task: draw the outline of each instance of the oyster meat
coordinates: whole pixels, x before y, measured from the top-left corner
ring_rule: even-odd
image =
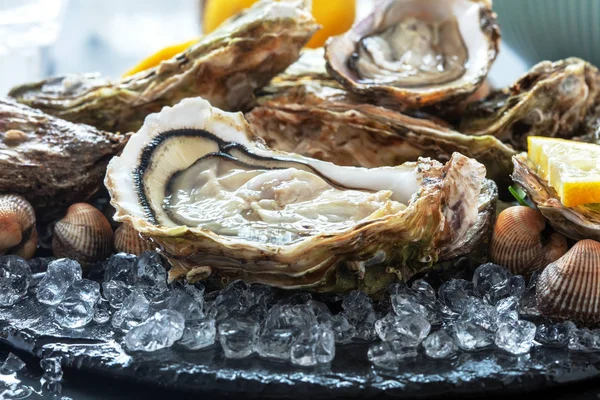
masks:
[[[600,242],[600,208],[598,204],[590,204],[573,207],[567,207],[563,205],[555,189],[550,186],[548,182],[538,174],[536,168],[529,160],[525,152],[513,157],[514,169],[512,177],[515,183],[519,184],[525,191],[529,197],[555,230],[572,239],[577,240],[592,239]]]
[[[418,118],[366,103],[362,97],[349,92],[326,74],[322,51],[303,52],[301,59],[261,91],[257,107],[245,115],[255,133],[265,140],[269,147],[281,151],[292,152],[342,165],[369,167],[392,166],[415,160],[422,156],[436,159],[443,162],[448,161],[454,152],[459,152],[466,156],[474,158],[486,166],[489,177],[508,184],[512,166],[511,157],[517,153],[492,136],[468,136],[448,128],[429,116]]]
[[[85,123],[104,130],[125,132],[136,131],[141,126],[146,115],[159,111],[164,105],[172,105],[187,97],[202,96],[218,107],[229,110],[241,110],[251,104],[254,90],[266,84],[276,75],[296,60],[302,47],[306,44],[318,27],[310,12],[304,9],[304,1],[298,0],[279,1],[262,0],[244,12],[232,18],[212,33],[203,37],[194,45],[184,52],[152,68],[116,82],[91,74],[56,77],[13,88],[9,94],[18,101],[73,122]]]
[[[241,278],[248,282],[259,282],[285,288],[306,288],[341,291],[359,287],[369,292],[381,291],[393,278],[407,279],[438,261],[467,253],[486,237],[494,214],[496,185],[485,179],[485,166],[456,152],[445,165],[427,158],[400,166],[369,169],[340,166],[294,154],[270,150],[254,136],[243,115],[224,112],[213,107],[204,99],[192,98],[149,116],[140,130],[134,134],[121,155],[111,160],[105,180],[118,221],[128,223],[141,234],[154,240],[171,262],[170,279],[186,276],[190,280],[209,278],[224,281]]]
[[[492,93],[489,97],[472,104],[461,117],[459,130],[465,134],[478,135],[492,135],[520,150],[527,150],[527,136],[544,136],[570,138],[598,130],[594,123],[600,114],[595,109],[600,99],[600,76],[597,68],[587,62],[577,58],[570,58],[554,62],[544,61],[535,66],[508,89]]]
[[[345,34],[331,38],[326,45],[327,68],[335,79],[354,92],[384,99],[391,104],[412,108],[419,108],[450,100],[465,99],[483,83],[491,65],[497,56],[500,35],[490,0],[384,0],[378,3],[372,14],[357,24]]]
[[[90,126],[68,122],[10,100],[0,99],[0,193],[19,194],[25,197],[35,209],[38,222],[48,222],[61,215],[71,204],[86,201],[103,188],[103,180],[109,160],[124,148],[127,136],[100,131]]]

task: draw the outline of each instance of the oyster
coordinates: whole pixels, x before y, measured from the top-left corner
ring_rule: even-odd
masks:
[[[25,197],[35,209],[38,222],[48,222],[60,216],[72,203],[87,201],[103,188],[102,181],[110,158],[121,151],[128,136],[99,131],[90,126],[68,122],[12,101],[0,99],[0,193],[19,194]]]
[[[555,62],[544,61],[535,66],[508,89],[496,92],[479,102],[473,103],[462,116],[459,129],[463,133],[474,135],[492,135],[520,150],[527,149],[527,136],[545,136],[569,138],[594,129],[590,116],[600,114],[594,111],[600,99],[600,76],[596,67],[578,58],[569,58]]]
[[[564,206],[555,190],[542,178],[536,173],[536,167],[529,161],[526,152],[513,157],[514,169],[512,177],[514,182],[522,186],[529,197],[555,230],[574,240],[592,239],[600,242],[600,208],[597,204],[581,205],[574,207],[568,207]]]
[[[498,25],[489,0],[383,0],[377,4],[373,13],[342,35],[330,38],[326,45],[327,68],[334,78],[354,92],[384,99],[391,104],[413,108],[419,108],[450,100],[465,99],[483,83],[491,65],[497,56],[500,36]]]
[[[123,79],[119,82],[112,82],[93,74],[56,77],[14,88],[9,94],[18,101],[71,121],[89,124],[98,128],[110,131],[130,132],[139,129],[146,115],[160,110],[163,106],[175,104],[185,97],[202,96],[218,107],[229,110],[243,109],[251,103],[254,90],[264,85],[298,58],[300,50],[318,28],[313,16],[305,9],[301,0],[280,1],[262,0],[241,14],[234,17],[184,52],[158,66]]]
[[[245,115],[255,132],[265,141],[269,147],[281,151],[292,152],[342,165],[368,167],[393,166],[408,161],[415,161],[421,156],[447,161],[455,151],[476,159],[487,167],[488,177],[508,183],[512,167],[511,157],[517,153],[492,136],[475,137],[461,134],[446,127],[432,117],[418,118],[366,103],[364,98],[347,91],[326,74],[322,52],[312,51],[306,53],[282,75],[278,76],[271,84],[262,90],[256,107]]]
[[[148,117],[140,131],[134,134],[121,155],[110,162],[105,181],[116,211],[115,219],[132,225],[135,230],[156,242],[173,265],[169,278],[186,277],[191,280],[212,277],[225,282],[236,278],[287,288],[311,288],[322,291],[341,291],[359,287],[369,292],[379,291],[397,277],[407,279],[438,261],[467,253],[488,235],[495,207],[496,185],[485,178],[485,167],[456,152],[445,166],[428,158],[400,166],[370,169],[340,166],[290,153],[273,151],[254,139],[249,126],[241,114],[227,113],[212,107],[207,101],[197,98],[185,100]]]

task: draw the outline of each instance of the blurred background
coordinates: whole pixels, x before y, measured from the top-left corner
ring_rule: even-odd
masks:
[[[98,72],[116,79],[147,56],[164,47],[198,37],[202,33],[201,0],[0,0],[0,95],[4,95],[14,85],[53,75],[78,72]],[[530,66],[541,59],[554,59],[575,55],[593,57],[594,49],[599,49],[600,25],[595,21],[600,18],[600,0],[494,0],[494,7],[498,13],[504,39],[500,55],[490,75],[491,84],[498,87],[509,85]],[[356,14],[358,19],[368,13],[375,0],[357,0]],[[211,0],[225,7],[231,4],[231,0]]]

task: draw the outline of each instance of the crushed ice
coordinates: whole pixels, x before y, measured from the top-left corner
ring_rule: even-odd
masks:
[[[489,263],[477,267],[472,280],[452,279],[442,284],[437,291],[424,279],[415,280],[410,286],[401,282],[392,284],[382,298],[375,300],[361,291],[353,291],[343,296],[284,291],[265,286],[235,281],[220,290],[207,292],[202,284],[177,283],[168,285],[165,265],[160,255],[154,252],[147,252],[138,257],[122,253],[114,255],[105,262],[102,282],[84,279],[80,264],[70,259],[44,260],[31,264],[15,256],[0,256],[0,306],[8,308],[27,296],[33,296],[52,313],[55,323],[66,329],[76,329],[92,324],[113,326],[128,351],[154,351],[174,346],[195,351],[219,344],[225,357],[235,359],[254,356],[306,367],[333,362],[337,346],[359,341],[371,343],[366,357],[377,367],[392,368],[421,354],[434,359],[447,359],[464,352],[492,349],[515,355],[527,354],[534,346],[562,347],[577,352],[600,351],[600,330],[578,329],[571,321],[555,323],[540,318],[535,301],[536,274],[527,285],[522,276],[514,276],[505,268]],[[41,361],[46,379],[59,382],[62,375],[59,359],[48,358]],[[6,371],[22,369],[22,361],[10,356],[1,368]],[[537,327],[531,320],[539,321]]]

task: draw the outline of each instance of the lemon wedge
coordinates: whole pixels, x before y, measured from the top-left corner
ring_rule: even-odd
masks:
[[[568,207],[572,207],[584,204],[600,203],[600,146],[595,144],[578,142],[569,140],[541,137],[528,137],[528,158],[539,167],[539,172],[557,192],[563,204]]]

